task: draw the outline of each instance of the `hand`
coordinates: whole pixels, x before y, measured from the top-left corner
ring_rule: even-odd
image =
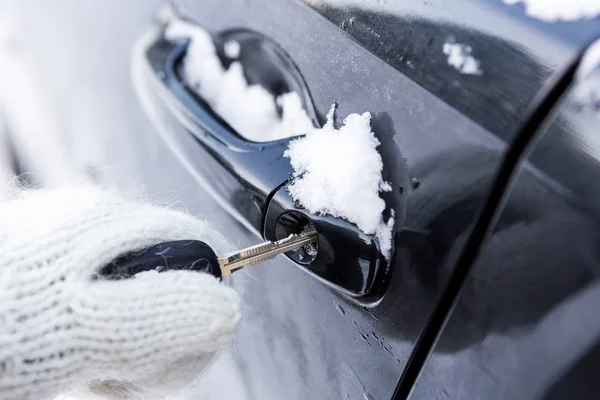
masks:
[[[95,391],[130,398],[155,398],[171,394],[197,376],[219,349],[229,341],[235,332],[240,316],[238,295],[209,275],[190,271],[144,272],[131,279],[111,281],[91,280],[93,274],[118,256],[165,241],[195,239],[208,243],[218,254],[230,250],[223,237],[203,222],[179,212],[125,200],[116,195],[90,187],[75,189],[33,190],[20,193],[15,199],[0,205],[0,399],[45,399],[81,383]]]

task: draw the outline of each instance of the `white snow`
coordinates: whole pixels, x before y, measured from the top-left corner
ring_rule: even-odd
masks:
[[[450,42],[446,42],[443,46],[443,52],[448,57],[447,61],[449,65],[453,67],[462,74],[471,75],[483,75],[483,72],[480,67],[480,62],[472,56],[472,49],[470,46],[463,44]]]
[[[376,232],[376,236],[378,240],[381,250],[388,262],[391,256],[392,242],[392,234],[395,222],[395,210],[392,209],[390,217],[386,223],[382,221],[379,225]]]
[[[335,108],[332,107],[326,124],[320,129],[314,129],[305,136],[291,142],[284,156],[289,157],[294,171],[294,178],[287,188],[292,197],[313,214],[327,214],[345,219],[357,225],[364,233],[374,235],[378,238],[381,250],[385,257],[389,259],[392,245],[391,237],[394,221],[393,215],[387,223],[383,219],[382,213],[386,206],[384,200],[378,196],[380,192],[392,190],[390,184],[383,181],[382,175],[383,163],[377,148],[380,143],[371,130],[370,121],[371,117],[370,113],[358,114],[351,114],[345,119],[342,127],[336,129],[333,122]]]
[[[391,192],[392,190],[392,189],[391,185],[387,182],[383,182],[380,187],[381,191],[386,192]]]
[[[304,247],[305,251],[308,256],[314,257],[316,256],[318,251],[315,245],[314,244],[310,244],[305,246]]]
[[[579,68],[577,74],[578,79],[584,79],[600,66],[600,39],[592,43],[586,51],[582,60]]]
[[[228,57],[232,59],[237,59],[239,56],[241,51],[241,47],[240,43],[235,40],[228,40],[224,45],[224,51],[227,57]]]
[[[71,156],[63,131],[64,127],[58,123],[52,104],[48,99],[48,85],[36,64],[22,27],[14,15],[1,11],[0,16],[0,124],[0,182],[0,199],[7,195],[12,171],[10,151],[7,146],[11,143],[19,157],[19,161],[29,170],[28,179],[40,185],[50,186],[60,184],[79,184],[87,182],[87,177],[75,158]],[[80,143],[74,138],[72,144]]]
[[[585,54],[577,71],[576,76],[578,83],[573,89],[571,95],[574,104],[582,110],[595,110],[600,101],[600,40],[597,40],[589,47]],[[580,113],[578,120],[584,118],[583,113]],[[586,128],[581,128],[580,131],[585,132]],[[592,126],[597,124],[586,122]],[[594,145],[594,149],[600,146]]]
[[[567,21],[573,21],[583,19],[590,19],[600,15],[600,0],[510,0],[503,0],[507,4],[523,3],[525,7],[525,11],[528,16],[548,22]]]
[[[297,93],[291,92],[275,98],[261,85],[249,85],[245,78],[243,68],[240,62],[233,62],[228,69],[224,69],[217,54],[213,40],[207,31],[193,24],[180,20],[174,20],[167,26],[166,35],[169,39],[186,38],[191,40],[183,65],[183,75],[186,83],[241,135],[250,141],[263,142],[301,135],[313,129],[312,122],[303,108],[301,100]],[[235,45],[230,43],[225,50],[233,55],[238,50]],[[278,113],[278,105],[282,110],[282,117]]]

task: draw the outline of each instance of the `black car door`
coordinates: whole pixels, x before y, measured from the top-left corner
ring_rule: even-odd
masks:
[[[379,149],[385,165],[384,178],[393,184],[393,193],[385,199],[396,211],[396,255],[375,292],[349,293],[327,285],[329,279],[313,280],[315,276],[280,259],[254,268],[248,276],[231,277],[232,284],[243,289],[249,312],[235,354],[251,398],[391,398],[441,293],[486,198],[500,163],[526,114],[527,106],[558,69],[568,64],[598,29],[588,23],[577,27],[544,25],[526,18],[521,10],[492,1],[453,1],[437,2],[403,1],[372,3],[325,1],[274,1],[267,3],[229,1],[177,2],[177,13],[216,34],[234,28],[245,28],[279,44],[301,75],[320,123],[334,101],[338,104],[339,118],[353,112],[371,111],[373,130],[382,144]],[[275,194],[280,182],[260,179],[252,166],[261,162],[260,154],[252,162],[233,160],[234,168],[222,171],[224,153],[216,147],[209,147],[190,130],[191,122],[209,131],[216,129],[213,120],[190,103],[180,102],[175,107],[148,82],[155,80],[172,92],[175,83],[166,80],[163,68],[172,48],[167,42],[164,56],[147,50],[165,38],[147,41],[141,59],[151,53],[158,56],[144,62],[154,67],[139,85],[148,111],[163,135],[197,179],[218,196],[222,204],[243,223],[264,236],[260,229],[270,199],[256,200],[257,212],[243,209],[248,204],[236,196],[256,198],[265,185]],[[471,336],[457,334],[447,351],[455,351],[475,343]],[[474,69],[448,59],[455,48],[463,59],[473,59]],[[184,117],[192,114],[211,121],[192,122]],[[336,252],[353,252],[342,240]],[[284,148],[267,147],[266,158]],[[261,184],[245,185],[254,178]],[[180,114],[173,120],[173,108]]]
[[[593,246],[597,231],[594,131],[584,131],[581,125],[598,126],[591,107],[575,106],[588,120],[574,121],[572,112],[540,141],[524,166],[479,261],[472,268],[460,301],[435,347],[422,339],[437,333],[428,322],[439,305],[454,299],[439,297],[449,277],[453,277],[463,249],[501,163],[526,117],[526,108],[543,88],[599,33],[598,21],[552,24],[528,18],[520,5],[510,6],[499,0],[295,1],[185,0],[174,2],[180,15],[216,33],[239,28],[248,29],[277,44],[299,72],[320,124],[333,102],[337,102],[339,119],[351,113],[369,111],[384,163],[384,178],[393,184],[393,192],[385,199],[396,212],[395,258],[362,293],[347,292],[283,257],[226,278],[245,298],[245,314],[239,338],[194,391],[192,398],[267,399],[375,399],[404,398],[412,389],[412,398],[529,398],[538,394],[549,397],[578,382],[576,371],[595,363],[594,310],[585,304],[595,301],[593,265],[598,265]],[[196,114],[180,109],[176,120],[160,73],[141,75],[139,69],[128,70],[132,50],[152,41],[146,36],[138,40],[145,27],[159,27],[152,13],[159,2],[5,1],[20,12],[19,26],[30,35],[10,45],[12,53],[31,55],[43,84],[38,88],[54,112],[49,121],[30,108],[28,117],[44,122],[45,132],[65,130],[71,150],[100,182],[118,174],[118,186],[136,191],[142,181],[150,198],[181,204],[194,214],[207,218],[240,248],[260,241],[250,215],[262,217],[265,207],[244,201],[261,193],[238,190],[242,187],[201,143],[180,121]],[[530,260],[529,247],[541,251],[544,263]],[[147,54],[134,51],[133,64],[148,63]],[[342,241],[334,250],[341,255],[356,250]],[[206,118],[203,125],[222,130],[221,121]],[[255,178],[249,163],[244,176],[246,183]],[[554,332],[574,340],[553,342]],[[265,156],[276,154],[274,147],[265,143]],[[340,272],[336,283],[351,282]],[[199,98],[194,110],[205,111]],[[577,327],[571,334],[558,328]],[[137,98],[130,80],[137,82]],[[258,166],[265,158],[255,157]]]

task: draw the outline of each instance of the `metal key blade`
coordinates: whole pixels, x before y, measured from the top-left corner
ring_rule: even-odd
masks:
[[[290,251],[296,250],[302,247],[317,241],[317,233],[314,229],[297,234],[293,234],[282,240],[271,242],[266,242],[228,255],[218,260],[222,276],[228,275],[236,271],[271,259],[280,254]]]

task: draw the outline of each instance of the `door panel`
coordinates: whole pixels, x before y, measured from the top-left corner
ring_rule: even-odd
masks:
[[[386,166],[384,178],[394,183],[396,192],[389,200],[398,213],[398,231],[407,228],[425,233],[422,239],[399,236],[391,281],[384,297],[368,307],[332,291],[285,260],[274,260],[230,279],[246,301],[242,332],[230,351],[236,365],[218,365],[224,373],[206,394],[199,383],[197,398],[220,398],[223,391],[238,385],[235,395],[221,397],[236,399],[239,393],[254,399],[390,398],[449,272],[454,267],[446,261],[461,251],[463,241],[487,193],[487,187],[507,146],[503,138],[509,137],[518,123],[521,110],[553,69],[567,62],[589,32],[578,25],[555,29],[568,32],[568,41],[555,42],[535,32],[551,28],[525,20],[506,6],[496,7],[483,1],[396,1],[394,14],[378,10],[395,25],[398,17],[408,25],[409,15],[420,15],[422,22],[390,35],[403,41],[397,52],[388,54],[350,35],[303,3],[287,0],[256,2],[241,0],[176,1],[183,14],[213,31],[244,26],[274,38],[294,60],[306,81],[321,120],[333,102],[339,102],[339,118],[353,112],[371,111],[374,131],[382,143],[380,150]],[[150,198],[181,205],[198,216],[206,217],[235,244],[242,247],[258,240],[243,226],[225,214],[203,186],[180,165],[154,131],[131,89],[128,63],[133,42],[151,20],[151,10],[158,2],[96,2],[92,5],[70,0],[48,2],[18,1],[24,29],[31,31],[30,43],[57,116],[72,144],[84,138],[96,138],[101,155],[85,162],[98,162],[100,175],[114,165],[122,187],[135,191],[143,181]],[[494,48],[488,38],[474,48],[484,67],[483,77],[465,77],[448,68],[439,46],[447,40],[445,21],[456,20],[461,28],[452,27],[457,40],[476,41],[485,34],[502,38]],[[509,56],[516,52],[528,71],[504,102],[485,97],[485,86],[498,90],[509,81],[511,67],[493,56],[499,49]],[[494,15],[499,8],[504,11],[502,23],[495,23],[493,33],[481,27],[487,23],[481,15]],[[470,6],[487,4],[479,14],[469,14]],[[452,351],[470,344],[468,339],[448,346]],[[494,124],[485,125],[484,113],[491,113]],[[486,75],[490,63],[499,66]],[[469,104],[469,95],[477,98],[476,104]],[[433,38],[432,48],[425,46]]]
[[[600,336],[598,305],[600,298],[600,206],[600,192],[596,179],[600,171],[598,129],[600,122],[597,99],[597,89],[600,85],[600,68],[595,73],[575,85],[567,94],[550,124],[522,167],[518,171],[507,201],[465,284],[461,297],[411,394],[410,399],[460,399],[483,398],[487,399],[596,398],[598,389],[592,372],[580,366],[598,364],[596,347]],[[578,382],[579,386],[564,390],[566,382]]]
[[[393,207],[398,211],[397,226],[429,233],[419,240],[402,240],[392,267],[393,273],[387,294],[375,304],[361,306],[344,296],[330,290],[294,266],[279,260],[256,267],[246,276],[233,276],[231,280],[235,286],[243,289],[248,309],[240,340],[236,345],[236,356],[253,398],[390,398],[437,297],[439,288],[450,267],[442,267],[451,252],[460,252],[461,242],[455,238],[466,233],[486,193],[490,181],[506,146],[499,138],[486,131],[352,40],[334,25],[305,5],[297,2],[270,2],[268,8],[261,4],[238,1],[196,2],[180,2],[179,12],[214,32],[229,28],[249,28],[272,38],[289,54],[303,76],[321,120],[333,102],[338,102],[339,119],[352,112],[371,111],[373,128],[382,143],[380,150],[386,166],[384,178],[394,183]],[[202,163],[201,157],[193,161]]]
[[[212,3],[179,2],[181,13],[214,31],[235,27],[249,28],[261,32],[279,43],[295,62],[309,89],[318,115],[322,118],[333,102],[337,102],[340,119],[352,112],[370,111],[373,115],[372,128],[382,143],[380,149],[385,165],[384,178],[393,182],[396,196],[388,200],[398,212],[397,227],[425,232],[421,240],[399,240],[388,292],[376,303],[363,308],[342,295],[332,292],[291,265],[263,265],[250,272],[256,279],[244,283],[249,307],[256,307],[259,318],[248,318],[242,336],[247,340],[237,347],[238,360],[256,398],[277,398],[283,396],[295,398],[390,398],[437,299],[442,285],[453,267],[450,261],[459,254],[507,146],[505,140],[510,139],[520,120],[522,111],[555,68],[566,64],[586,39],[575,35],[569,43],[558,43],[538,32],[531,21],[516,23],[506,8],[499,14],[485,2],[468,2],[480,6],[477,13],[464,13],[466,2],[434,2],[423,9],[414,33],[393,31],[391,35],[402,43],[417,41],[413,53],[403,44],[398,51],[409,58],[401,65],[372,46],[350,32],[343,32],[349,25],[324,12],[338,27],[319,15],[304,3],[282,1],[264,4],[231,0]],[[449,28],[462,40],[479,40],[478,53],[489,73],[480,77],[463,76],[448,67],[441,49]],[[414,11],[408,5],[422,2],[392,2],[398,6],[387,27],[406,18]],[[457,26],[443,23],[458,13],[468,16]],[[469,337],[448,344],[448,349],[458,349],[470,342]],[[481,34],[483,16],[494,16],[491,27]],[[518,79],[512,79],[514,63],[525,67]],[[383,13],[359,13],[360,18],[373,21]],[[432,49],[418,43],[421,39],[426,43],[433,39]],[[418,66],[413,73],[407,72],[413,62]],[[509,87],[510,96],[497,99]],[[473,121],[489,124],[486,129]],[[241,276],[233,284],[240,285]]]

